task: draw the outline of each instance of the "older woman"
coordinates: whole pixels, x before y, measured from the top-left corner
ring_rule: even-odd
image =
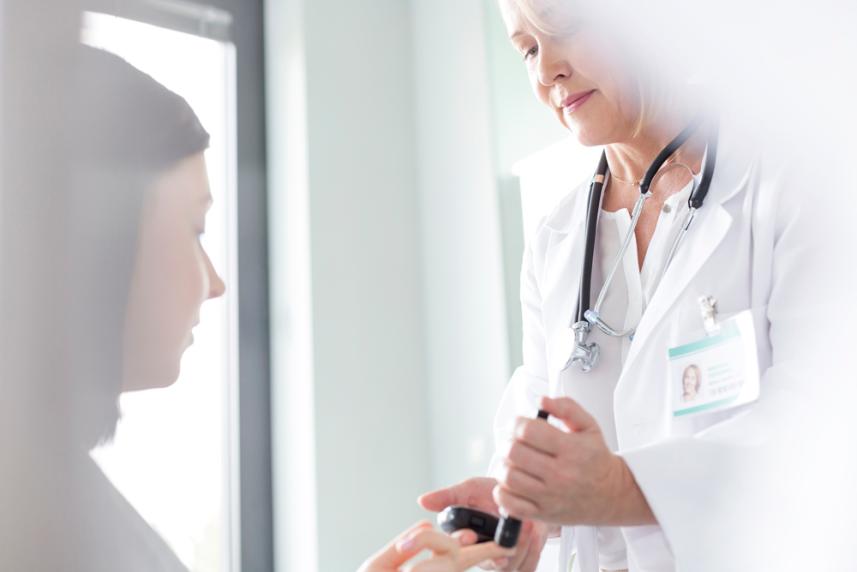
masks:
[[[608,25],[569,10],[570,2],[543,0],[499,0],[509,37],[520,55],[537,99],[583,144],[603,146],[604,154],[593,179],[572,192],[540,223],[525,252],[521,286],[524,330],[524,363],[510,380],[496,418],[497,449],[488,478],[477,478],[422,496],[421,505],[433,511],[460,503],[496,513],[501,509],[526,521],[514,556],[494,565],[505,570],[534,571],[548,537],[560,537],[560,571],[712,569],[707,554],[728,552],[732,569],[747,569],[760,530],[777,522],[765,516],[757,528],[740,524],[745,515],[731,507],[748,499],[756,506],[773,507],[764,474],[777,479],[777,471],[759,472],[789,459],[779,447],[787,441],[776,432],[788,427],[783,408],[790,395],[808,395],[806,378],[834,379],[819,372],[838,372],[822,344],[806,345],[803,326],[850,304],[844,282],[831,280],[830,249],[832,233],[811,223],[819,205],[806,200],[807,179],[770,158],[709,114],[687,83],[652,75]],[[692,352],[706,379],[706,399],[683,405],[682,373]],[[553,417],[551,424],[534,418],[540,407]]]

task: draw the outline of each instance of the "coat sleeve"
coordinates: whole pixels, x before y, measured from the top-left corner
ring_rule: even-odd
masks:
[[[645,495],[670,544],[679,570],[794,570],[851,569],[854,565],[850,544],[857,533],[857,453],[853,438],[857,433],[857,373],[855,327],[855,271],[854,180],[843,188],[841,179],[825,181],[795,169],[777,168],[777,173],[759,183],[756,213],[774,219],[774,224],[759,225],[768,235],[754,234],[754,249],[767,249],[768,255],[755,258],[770,261],[765,289],[772,365],[762,375],[760,399],[749,409],[692,437],[678,438],[621,453]],[[844,188],[851,194],[835,195]]]
[[[540,398],[548,393],[547,369],[545,355],[545,339],[541,316],[541,299],[537,282],[537,273],[534,258],[534,245],[530,244],[525,251],[521,275],[521,297],[523,332],[523,364],[516,369],[506,387],[494,420],[494,432],[495,450],[488,469],[489,476],[497,477],[503,459],[511,443],[515,419],[519,417],[534,417],[538,408]],[[537,243],[540,234],[538,230],[532,242]]]

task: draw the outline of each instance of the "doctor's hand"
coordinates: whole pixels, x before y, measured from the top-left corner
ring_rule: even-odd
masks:
[[[429,522],[424,521],[416,524],[402,533],[362,565],[358,572],[462,572],[487,559],[507,556],[512,552],[493,543],[475,544],[477,537],[473,531],[465,530],[459,531],[450,536],[434,530]],[[429,558],[416,562],[410,562],[415,556],[428,549],[432,554]]]
[[[472,478],[453,486],[424,494],[417,500],[424,509],[439,512],[452,505],[465,506],[496,515],[499,513],[499,508],[491,494],[497,484],[497,480],[490,478]],[[541,552],[550,533],[558,532],[558,528],[539,522],[524,519],[522,528],[514,554],[504,557],[487,560],[480,565],[483,569],[526,572],[534,572],[538,564]]]
[[[565,525],[579,524],[616,526],[623,525],[657,524],[652,511],[624,460],[610,451],[596,422],[578,403],[568,398],[544,398],[541,408],[563,422],[567,430],[561,430],[539,419],[519,418],[516,423],[515,438],[506,458],[503,474],[492,494],[496,502],[512,515]]]

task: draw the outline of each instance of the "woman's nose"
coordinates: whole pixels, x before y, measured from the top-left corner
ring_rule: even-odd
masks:
[[[209,298],[216,298],[220,297],[224,295],[226,289],[225,284],[219,275],[215,270],[210,282]]]
[[[218,298],[224,295],[226,288],[225,284],[217,272],[208,256],[206,254],[206,264],[209,277],[209,286],[208,299]]]
[[[550,87],[560,80],[569,77],[572,73],[571,67],[566,59],[558,51],[553,49],[549,42],[544,42],[540,48],[538,59],[537,73],[539,81],[543,86]]]

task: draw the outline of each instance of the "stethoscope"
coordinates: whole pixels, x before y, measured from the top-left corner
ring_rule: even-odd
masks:
[[[602,190],[609,174],[606,152],[602,153],[597,169],[590,185],[586,216],[586,237],[577,308],[570,327],[574,333],[575,347],[563,371],[576,364],[582,372],[589,372],[597,363],[600,351],[598,343],[587,341],[593,325],[610,337],[632,337],[636,328],[617,330],[606,323],[599,313],[611,284],[624,259],[633,237],[646,200],[652,196],[650,188],[657,173],[681,145],[685,143],[702,124],[702,118],[698,118],[675,137],[657,156],[639,183],[640,195],[633,208],[630,226],[597,298],[594,307],[590,307],[590,292],[597,226],[601,208]],[[709,189],[715,167],[718,135],[717,127],[714,123],[709,128],[705,160],[699,185],[692,189],[688,201],[688,211],[667,255],[666,259],[657,281],[661,280],[674,257],[698,210],[703,204]]]

